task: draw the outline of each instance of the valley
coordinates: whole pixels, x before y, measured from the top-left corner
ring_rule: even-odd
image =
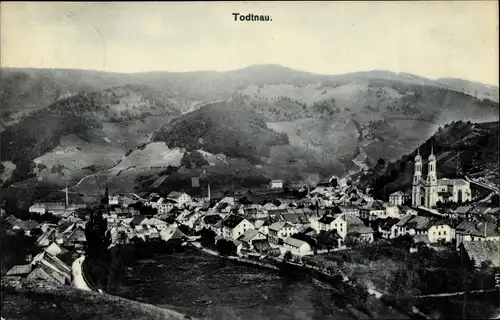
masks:
[[[204,156],[211,165],[182,170],[166,177],[163,186],[177,179],[189,179],[200,174],[202,169],[209,173],[205,178],[226,175],[243,180],[255,177],[275,177],[299,184],[316,174],[322,179],[332,176],[358,176],[365,168],[374,166],[379,159],[393,162],[425,141],[440,127],[450,122],[462,120],[485,122],[498,119],[498,104],[495,100],[495,88],[473,84],[457,89],[453,81],[431,80],[411,75],[377,71],[330,76],[313,74],[275,65],[257,65],[233,71],[178,73],[163,72],[124,74],[72,70],[8,69],[1,76],[6,85],[0,93],[3,111],[9,111],[1,131],[1,182],[5,187],[12,184],[19,186],[45,181],[58,189],[68,185],[76,192],[95,192],[98,188],[141,189],[169,166],[179,167],[184,154],[198,149],[209,153]],[[475,87],[478,95],[470,95]],[[9,88],[19,87],[19,93]],[[36,99],[43,92],[43,99]]]

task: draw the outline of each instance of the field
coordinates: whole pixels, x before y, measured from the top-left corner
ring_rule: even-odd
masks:
[[[36,287],[17,289],[2,286],[2,309],[1,314],[4,319],[49,319],[53,320],[82,319],[135,319],[139,320],[160,319],[171,320],[190,319],[176,312],[156,307],[155,306],[105,294],[83,291],[67,287],[55,289],[49,288],[38,288]]]

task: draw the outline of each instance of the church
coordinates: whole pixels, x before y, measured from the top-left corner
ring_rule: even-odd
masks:
[[[472,200],[470,185],[465,179],[449,179],[445,178],[441,179],[437,179],[436,157],[434,156],[432,146],[431,148],[431,153],[428,159],[428,169],[427,176],[423,177],[423,163],[419,151],[418,152],[415,158],[414,172],[412,186],[412,206],[417,207],[422,206],[428,208],[434,207],[438,201],[445,203],[446,202],[454,202],[459,203]]]

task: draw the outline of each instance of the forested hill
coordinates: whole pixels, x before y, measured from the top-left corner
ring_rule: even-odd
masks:
[[[496,172],[498,168],[498,146],[499,122],[477,123],[459,121],[450,123],[441,128],[429,139],[419,147],[420,153],[424,161],[424,175],[427,169],[426,162],[432,147],[437,160],[437,168],[438,178],[448,177],[450,178],[482,172]],[[395,162],[387,163],[381,158],[367,175],[362,178],[362,182],[373,189],[373,195],[378,198],[387,199],[389,194],[397,190],[407,191],[411,190],[411,185],[414,168],[414,159],[418,150],[416,148],[412,153],[405,155]]]
[[[249,107],[242,101],[232,101],[210,104],[177,118],[166,124],[154,135],[152,141],[163,141],[171,148],[175,147],[184,148],[191,150],[202,149],[215,154],[222,153],[231,157],[238,157],[245,158],[253,162],[259,162],[262,157],[269,157],[269,147],[288,144],[288,135],[278,133],[267,127],[263,117]]]

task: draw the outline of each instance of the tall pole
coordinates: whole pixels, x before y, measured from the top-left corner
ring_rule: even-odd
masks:
[[[210,202],[211,201],[211,197],[210,184],[208,184],[208,201]]]
[[[68,187],[66,185],[65,191],[66,207],[70,206],[69,205],[68,191]]]

